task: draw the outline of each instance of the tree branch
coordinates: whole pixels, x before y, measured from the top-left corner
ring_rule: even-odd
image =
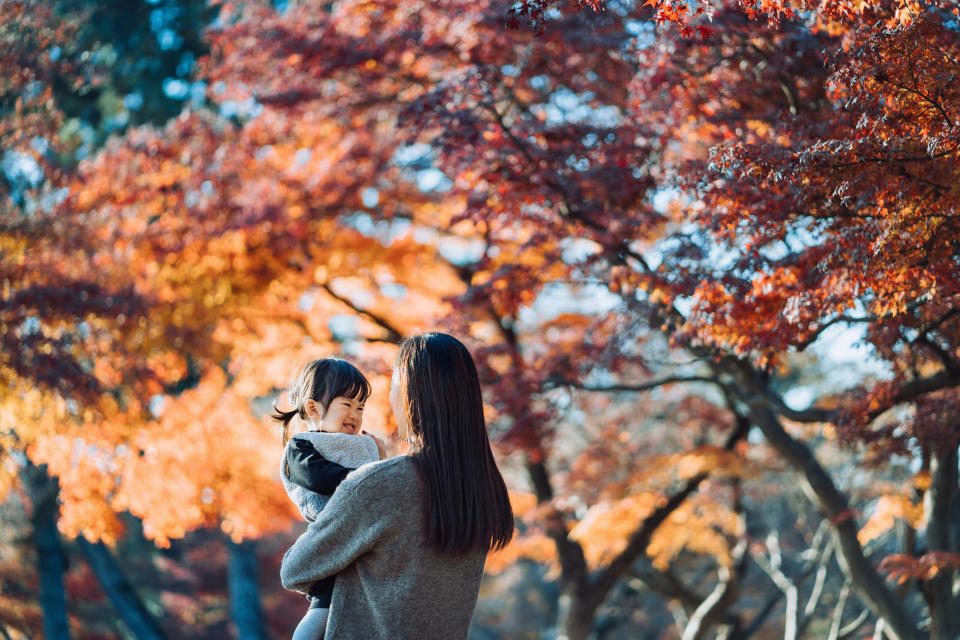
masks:
[[[740,580],[744,572],[747,546],[746,539],[741,539],[732,551],[733,565],[730,569],[721,566],[718,571],[720,577],[720,581],[711,593],[697,608],[691,616],[688,623],[683,632],[682,640],[702,640],[712,627],[722,616],[725,611],[735,599],[738,593]]]
[[[813,333],[797,345],[797,351],[803,351],[819,338],[820,335],[829,327],[840,322],[855,323],[867,323],[877,321],[880,317],[871,315],[862,317],[840,314],[824,323],[815,329]]]
[[[841,629],[838,636],[838,640],[845,640],[855,634],[858,630],[869,618],[870,613],[869,609],[863,609],[857,617]]]
[[[822,549],[829,525],[827,521],[823,520],[813,536],[809,548],[812,552],[807,558],[794,581],[799,588],[822,562],[823,558],[823,553]],[[739,640],[746,640],[757,631],[769,616],[776,605],[785,594],[778,589],[767,601],[740,636],[738,636]]]
[[[786,598],[786,605],[784,617],[784,640],[796,640],[799,626],[799,595],[797,585],[782,572],[782,564],[778,541],[776,533],[771,531],[767,539],[767,544],[770,554],[769,562],[762,554],[755,554],[754,560],[782,592]]]
[[[325,282],[318,285],[332,297],[348,307],[358,314],[367,318],[385,330],[388,334],[382,341],[398,344],[404,339],[401,331],[392,325],[385,319],[375,314],[370,311],[359,307],[347,298],[336,293],[332,289],[329,283]]]
[[[945,371],[957,373],[960,372],[960,367],[954,362],[949,353],[934,342],[928,332],[921,332],[914,342],[923,346],[930,350],[938,359],[944,368]]]
[[[838,598],[831,621],[831,626],[826,640],[838,640],[840,633],[843,614],[846,603],[851,591],[850,581],[846,580],[844,583]]]
[[[569,532],[562,516],[556,509],[551,509],[546,524],[546,532],[556,547],[561,568],[563,581],[578,585],[584,582],[587,572],[587,567],[585,557],[581,545],[569,537]],[[527,471],[533,485],[538,504],[548,504],[553,498],[553,492],[548,472],[545,465],[542,461],[533,461],[528,457],[526,463]]]
[[[634,565],[630,575],[638,579],[651,590],[664,597],[678,601],[683,605],[695,610],[706,598],[690,589],[669,571],[660,571],[652,566],[649,561],[645,561],[643,567],[639,568]]]
[[[925,378],[918,378],[905,383],[886,406],[879,407],[869,413],[867,423],[871,422],[880,415],[894,406],[901,403],[911,401],[925,394],[952,387],[960,386],[960,372],[954,371],[943,371]]]
[[[633,392],[645,391],[668,384],[679,382],[703,382],[718,383],[717,378],[710,376],[681,376],[670,376],[662,379],[636,384],[618,384],[603,386],[598,386],[588,385],[570,380],[562,379],[555,381],[555,386],[567,386],[584,391],[601,392],[634,391]]]
[[[752,385],[743,389],[749,389],[754,393],[747,395],[743,395],[741,399],[747,404],[762,404],[775,413],[796,422],[806,423],[819,422],[837,422],[842,410],[836,409],[824,409],[814,407],[802,410],[793,409],[787,406],[781,398],[771,391],[765,382],[755,381]],[[960,386],[960,371],[943,371],[925,378],[920,378],[906,382],[887,404],[877,408],[868,414],[869,423],[897,404],[910,401],[928,393],[952,387]]]

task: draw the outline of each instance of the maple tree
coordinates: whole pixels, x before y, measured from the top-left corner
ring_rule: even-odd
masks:
[[[892,379],[832,399],[827,407],[796,412],[768,392],[770,385],[740,362],[738,375],[771,399],[753,417],[772,441],[775,413],[792,420],[833,422],[841,441],[865,447],[866,460],[884,464],[892,453],[914,457],[923,473],[935,478],[910,500],[923,496],[925,541],[916,547],[908,541],[908,555],[917,554],[914,584],[930,610],[933,638],[957,634],[956,605],[947,594],[955,565],[956,543],[942,534],[952,516],[945,502],[957,494],[956,470],[957,428],[927,407],[951,402],[957,382],[956,267],[956,195],[943,185],[956,184],[956,74],[958,38],[945,4],[883,5],[859,12],[846,7],[821,12],[763,33],[734,12],[713,17],[726,27],[710,44],[675,41],[648,49],[637,96],[653,96],[664,108],[643,110],[661,133],[674,126],[696,127],[695,145],[677,144],[676,185],[698,194],[687,218],[711,234],[682,233],[674,240],[687,254],[678,262],[665,260],[659,271],[673,283],[676,292],[695,301],[679,332],[698,345],[718,346],[768,371],[788,351],[805,349],[834,324],[862,325],[875,353],[889,363]],[[827,476],[811,471],[812,460],[792,442],[782,439],[782,447],[804,471],[815,499],[834,520],[852,578],[895,637],[916,637],[919,623],[862,562],[845,498]],[[689,254],[707,254],[711,241],[728,250],[725,272],[717,275],[709,260],[689,260]],[[914,414],[903,419],[888,410],[901,403],[912,403]],[[663,81],[673,71],[698,83]]]
[[[55,19],[47,8],[16,2],[2,5],[4,49],[1,64],[4,74],[0,136],[3,141],[3,183],[0,217],[2,221],[0,263],[3,281],[2,310],[3,349],[0,376],[4,388],[0,448],[3,462],[0,489],[5,499],[11,488],[24,489],[33,503],[31,516],[45,632],[48,637],[65,637],[68,633],[62,554],[56,527],[57,485],[48,476],[38,451],[67,421],[93,423],[96,415],[112,414],[117,404],[101,379],[132,345],[129,332],[117,326],[116,345],[104,343],[105,326],[115,327],[114,316],[138,318],[150,307],[125,286],[102,278],[84,260],[93,240],[83,227],[72,229],[77,218],[53,213],[64,197],[70,171],[61,162],[67,148],[60,134],[63,116],[53,97],[52,88],[58,81],[76,89],[97,81],[97,69],[77,55],[54,55],[77,36],[74,26]],[[151,368],[138,360],[131,369],[131,376],[149,378]],[[98,369],[89,357],[103,354]],[[79,258],[74,265],[67,256]]]
[[[503,435],[503,442],[526,452],[534,482],[546,477],[544,430],[547,416],[536,408],[539,388],[555,371],[546,362],[530,372],[512,325],[522,305],[532,303],[548,282],[565,282],[574,270],[561,258],[562,246],[551,242],[551,236],[567,237],[585,212],[567,210],[575,225],[560,221],[550,228],[550,207],[564,197],[568,206],[589,194],[624,218],[612,229],[589,228],[592,233],[623,237],[648,229],[652,234],[664,218],[650,206],[641,204],[654,181],[635,178],[634,164],[650,149],[637,148],[633,141],[638,132],[628,125],[595,153],[615,155],[618,162],[574,182],[578,169],[557,170],[554,161],[574,149],[583,150],[583,136],[603,137],[612,131],[586,123],[558,127],[531,116],[555,148],[543,154],[542,187],[530,189],[525,171],[531,149],[511,147],[528,134],[504,129],[497,101],[508,102],[511,97],[492,81],[504,77],[497,69],[516,57],[523,42],[534,52],[523,72],[524,82],[550,67],[549,47],[560,48],[568,35],[560,30],[534,38],[531,33],[502,31],[495,26],[465,42],[447,17],[449,6],[412,14],[405,5],[379,5],[375,10],[344,3],[327,15],[308,4],[293,6],[281,15],[266,7],[247,7],[242,19],[229,29],[212,37],[212,54],[218,61],[212,81],[242,78],[236,100],[255,98],[270,113],[297,121],[310,105],[310,113],[329,111],[331,118],[351,120],[350,144],[364,123],[379,132],[376,149],[355,149],[381,168],[377,185],[390,185],[393,168],[383,161],[419,138],[410,137],[426,128],[444,131],[448,137],[435,140],[444,170],[455,182],[446,210],[466,209],[471,215],[444,219],[444,210],[404,199],[401,193],[392,193],[380,215],[388,219],[402,215],[417,225],[446,227],[483,248],[480,261],[466,259],[458,271],[469,287],[452,314],[493,344],[478,354],[482,361],[500,359],[501,365],[490,364],[493,405],[516,426]],[[588,580],[586,564],[569,564],[564,590],[578,599],[575,608],[560,615],[569,633],[584,634],[599,603],[645,545],[645,541],[676,505],[667,510],[659,510],[597,589]],[[623,100],[632,65],[609,61],[600,86]],[[596,61],[581,58],[556,73],[566,80],[577,68],[603,69],[608,50],[596,52]],[[485,16],[499,5],[488,7],[471,4],[457,20],[482,30]],[[613,46],[626,46],[632,37],[618,20],[607,25]],[[578,548],[563,524],[550,532],[563,552]],[[589,367],[591,351],[564,354],[574,366]],[[704,478],[694,473],[695,479],[675,500],[678,505]],[[479,152],[495,164],[475,172]],[[412,35],[421,38],[419,55],[409,55]],[[538,487],[540,501],[551,503],[549,485]],[[532,95],[551,95],[557,88],[548,82]],[[281,74],[262,76],[259,69],[281,66]],[[341,163],[354,180],[357,164]],[[470,187],[495,181],[501,183],[470,192]],[[623,185],[614,193],[606,192],[609,181]],[[582,339],[585,324],[571,330]]]

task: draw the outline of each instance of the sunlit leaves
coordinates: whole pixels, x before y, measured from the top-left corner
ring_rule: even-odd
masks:
[[[866,544],[892,529],[897,520],[902,520],[909,526],[915,529],[921,525],[923,520],[923,505],[915,503],[905,496],[886,495],[880,497],[874,507],[870,518],[861,529],[858,536],[862,544]]]

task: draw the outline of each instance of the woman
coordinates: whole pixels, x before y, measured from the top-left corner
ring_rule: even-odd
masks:
[[[286,553],[280,570],[283,587],[306,593],[315,581],[337,574],[324,640],[391,639],[430,640],[466,639],[478,593],[487,551],[504,547],[512,537],[514,522],[505,485],[495,463],[486,431],[479,380],[473,360],[464,344],[447,334],[431,333],[411,338],[401,345],[391,385],[390,404],[398,423],[400,437],[411,444],[408,454],[364,466],[344,479],[321,514]]]

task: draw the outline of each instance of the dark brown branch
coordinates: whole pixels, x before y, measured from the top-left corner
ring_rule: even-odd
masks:
[[[908,93],[911,93],[926,101],[936,109],[943,117],[948,127],[952,129],[954,127],[954,123],[939,101],[933,99],[920,90],[919,83],[912,65],[907,65],[911,72],[914,88],[909,87],[900,83],[894,82],[889,82],[894,86]]]
[[[869,413],[867,423],[871,422],[880,415],[894,406],[901,403],[911,401],[925,394],[952,387],[960,386],[960,372],[954,371],[944,371],[925,378],[918,378],[905,383],[886,406],[880,407]]]
[[[821,325],[805,340],[797,345],[798,351],[802,351],[818,339],[822,332],[831,326],[839,322],[856,323],[865,323],[881,321],[885,319],[894,317],[894,313],[889,313],[879,316],[874,315],[860,316],[851,316],[844,314],[839,315],[827,321]],[[922,299],[918,299],[910,302],[906,306],[907,311],[913,311],[925,304],[926,300]]]
[[[561,568],[563,581],[575,584],[582,583],[587,573],[587,567],[583,550],[580,544],[570,538],[567,526],[561,513],[555,509],[552,509],[545,524],[546,528],[546,533],[551,539],[556,547]],[[550,502],[554,496],[548,472],[545,465],[542,461],[535,461],[527,457],[526,468],[534,490],[538,504],[545,504]]]
[[[358,314],[367,318],[382,328],[387,332],[387,336],[381,340],[392,343],[399,344],[404,339],[401,331],[392,325],[385,319],[375,314],[370,311],[359,307],[347,298],[334,292],[328,282],[318,285],[332,297],[348,307]]]
[[[555,382],[556,386],[568,386],[580,390],[596,392],[608,392],[629,391],[633,392],[646,391],[663,385],[681,382],[702,382],[717,383],[717,378],[709,376],[681,376],[669,376],[665,378],[637,384],[618,384],[599,386],[588,385],[569,380],[560,380]]]
[[[948,320],[960,314],[960,307],[954,307],[928,325],[923,328],[926,333],[937,329]]]
[[[957,364],[950,356],[948,352],[934,342],[929,333],[924,332],[919,335],[914,342],[925,347],[934,354],[943,366],[946,371],[960,372],[960,368]]]
[[[943,185],[913,174],[908,171],[903,167],[901,167],[899,173],[904,177],[921,183],[931,187],[939,194],[943,194],[949,192],[949,187]]]
[[[567,217],[574,219],[593,231],[606,232],[605,227],[585,214],[580,208],[574,205],[575,198],[570,192],[569,185],[564,181],[548,175],[542,175],[544,183],[558,193],[563,203],[563,214]],[[524,157],[533,169],[537,167],[539,162],[531,150],[530,145],[519,137],[504,120],[504,116],[497,110],[496,105],[492,102],[483,104],[491,114],[506,136]],[[651,268],[644,257],[630,249],[625,240],[616,249],[616,262],[627,266],[626,257],[632,258],[640,264],[646,272],[650,272]],[[495,100],[494,96],[488,94],[491,100]]]
[[[906,382],[887,404],[876,409],[868,414],[866,423],[872,422],[883,413],[898,404],[911,401],[925,394],[948,388],[960,386],[960,371],[944,371],[925,378],[921,378]],[[813,408],[802,410],[792,409],[785,404],[782,399],[767,388],[765,384],[758,383],[753,386],[755,394],[751,396],[744,396],[744,401],[748,403],[762,402],[774,412],[792,421],[805,423],[820,422],[836,422],[840,415],[840,410]]]
[[[824,331],[831,326],[840,322],[855,323],[864,323],[878,321],[880,318],[876,316],[870,316],[858,317],[841,314],[820,325],[814,332],[803,341],[797,345],[797,350],[802,351],[815,342]]]
[[[958,500],[958,447],[960,435],[956,435],[930,452],[930,471],[931,481],[924,497],[924,510],[928,517],[926,537],[928,551],[956,551],[952,533],[957,519],[956,511]],[[955,589],[955,578],[951,571],[941,572],[918,582],[918,586],[926,601],[932,621],[931,634],[934,638],[960,637],[960,609]]]
[[[938,153],[925,156],[887,157],[867,157],[852,161],[834,164],[828,163],[821,165],[825,168],[844,168],[864,164],[875,163],[879,164],[886,163],[892,163],[894,164],[916,162],[928,162],[957,153],[956,150],[948,150]]]
[[[562,513],[552,507],[546,519],[546,533],[554,543],[561,567],[562,579],[566,587],[581,591],[586,581],[587,565],[581,545],[569,537],[569,531]],[[554,495],[549,472],[543,459],[543,448],[538,444],[537,457],[527,454],[525,464],[538,504],[549,504]],[[504,340],[510,347],[510,354],[515,370],[519,373],[524,369],[524,363],[519,350],[518,336],[513,328],[505,325],[502,318],[493,305],[488,301],[487,311],[496,323]],[[469,287],[471,276],[470,271],[461,271],[460,276]]]

